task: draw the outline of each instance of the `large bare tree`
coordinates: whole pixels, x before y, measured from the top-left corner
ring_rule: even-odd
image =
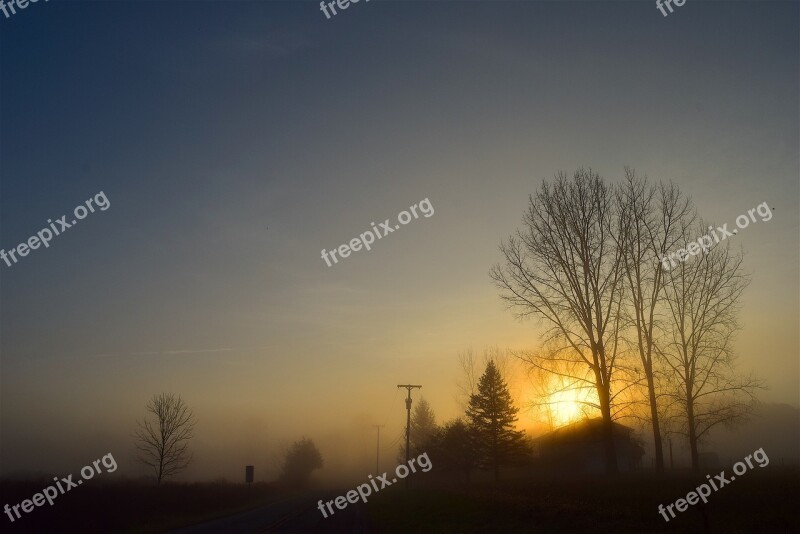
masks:
[[[656,351],[655,342],[662,323],[666,294],[664,287],[666,276],[659,259],[682,245],[687,228],[693,224],[695,216],[689,199],[682,195],[675,184],[650,184],[646,177],[638,177],[634,171],[626,168],[624,181],[617,189],[617,203],[619,228],[616,233],[618,246],[622,249],[622,264],[627,284],[626,299],[624,308],[631,333],[633,352],[638,353],[645,382],[653,437],[656,468],[660,473],[664,467],[662,436],[659,418],[657,377],[654,359]]]
[[[165,478],[180,472],[188,466],[192,458],[188,450],[188,444],[193,435],[195,420],[192,411],[178,395],[162,393],[154,396],[148,403],[146,407],[148,414],[142,422],[138,422],[138,428],[135,434],[136,448],[139,452],[139,459],[145,464],[153,469],[159,484]]]
[[[759,380],[736,372],[732,341],[738,329],[737,318],[742,294],[749,282],[749,276],[742,271],[743,256],[732,252],[729,245],[720,243],[685,259],[666,271],[667,275],[666,289],[668,296],[666,301],[670,317],[669,330],[665,341],[657,350],[671,371],[672,386],[670,396],[683,414],[681,432],[688,439],[693,470],[699,469],[698,444],[710,429],[720,424],[731,425],[747,417],[756,401],[755,391],[762,386]],[[709,229],[702,223],[683,236],[688,243],[707,233]]]
[[[535,317],[545,322],[544,345],[557,348],[532,355],[527,359],[529,364],[553,372],[557,367],[570,369],[569,377],[579,382],[590,382],[596,390],[603,422],[606,465],[610,473],[617,472],[617,460],[613,438],[612,411],[614,396],[612,385],[619,371],[621,313],[624,285],[621,252],[613,236],[616,226],[615,204],[612,191],[598,174],[581,169],[570,180],[562,171],[552,183],[545,181],[539,190],[530,197],[522,228],[500,246],[504,262],[493,267],[490,274],[501,292],[501,296],[520,318]]]

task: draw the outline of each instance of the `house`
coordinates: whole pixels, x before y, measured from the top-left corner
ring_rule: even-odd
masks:
[[[604,473],[606,468],[602,418],[585,419],[557,429],[534,440],[534,451],[541,465],[549,469],[579,473]],[[644,449],[640,442],[632,435],[633,429],[618,423],[612,423],[619,472],[632,472],[641,468]]]

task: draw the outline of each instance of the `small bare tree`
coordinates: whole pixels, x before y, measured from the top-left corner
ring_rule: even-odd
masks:
[[[188,450],[188,443],[193,435],[195,420],[191,410],[180,397],[173,394],[163,393],[154,396],[148,403],[146,407],[148,414],[142,422],[138,422],[138,429],[135,434],[136,448],[139,452],[139,459],[154,470],[159,484],[165,478],[180,472],[188,466],[192,458]]]

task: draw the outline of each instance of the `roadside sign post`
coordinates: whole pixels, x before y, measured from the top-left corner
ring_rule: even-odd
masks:
[[[246,482],[248,486],[248,497],[250,494],[250,489],[254,479],[254,466],[252,465],[247,465],[245,469],[245,474]]]

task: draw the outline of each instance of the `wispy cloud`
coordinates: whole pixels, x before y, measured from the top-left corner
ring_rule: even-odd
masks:
[[[136,356],[160,356],[183,355],[190,355],[215,353],[236,352],[249,349],[221,348],[213,348],[209,349],[186,349],[170,350],[148,351],[121,353],[105,353],[93,355],[90,357],[99,358],[125,357]]]
[[[155,351],[140,352],[130,353],[130,355],[171,355],[194,354],[228,352],[233,352],[238,349],[226,348],[220,348],[218,349],[189,349],[177,350]]]

